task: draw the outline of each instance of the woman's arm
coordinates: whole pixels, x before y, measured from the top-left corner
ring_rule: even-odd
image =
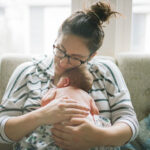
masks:
[[[131,131],[130,138],[128,141],[124,141],[124,143],[134,140],[138,134],[139,128],[139,126],[135,111],[134,110],[131,99],[130,94],[127,87],[123,77],[119,69],[115,64],[110,61],[104,61],[101,63],[101,67],[102,69],[102,65],[105,72],[103,75],[105,78],[105,82],[104,82],[107,93],[109,93],[108,96],[109,105],[111,114],[111,121],[113,125],[123,124],[126,125],[125,130],[127,129],[126,127],[127,126],[129,127]],[[126,134],[124,134],[124,130],[123,130],[122,131],[122,136],[119,133],[118,136],[122,137],[126,136]],[[119,126],[118,126],[117,126],[119,130],[120,128]],[[126,133],[129,133],[129,130],[127,130],[128,132]],[[124,129],[124,128],[121,128],[121,129]],[[117,131],[116,134],[118,133]],[[116,135],[115,137],[117,138]]]
[[[5,133],[5,126],[7,121],[8,123],[7,125],[9,125],[8,119],[9,120],[11,120],[11,124],[13,120],[18,121],[16,120],[20,118],[16,116],[21,116],[22,114],[24,103],[26,99],[26,92],[28,92],[27,86],[23,86],[26,85],[26,74],[30,72],[34,66],[32,62],[27,62],[18,66],[13,73],[9,81],[6,89],[0,106],[0,142],[3,143],[9,143],[14,142],[10,140]],[[13,134],[15,136],[17,132]],[[23,120],[21,119],[20,119],[21,122]],[[12,130],[14,129],[10,127]],[[14,131],[16,131],[15,129]]]
[[[88,115],[89,113],[89,109],[85,107],[80,105],[76,102],[73,100],[69,99],[65,97],[61,97],[61,98],[56,99],[50,103],[45,106],[33,111],[21,116],[14,117],[10,119],[6,122],[5,129],[5,133],[9,139],[13,141],[17,141],[19,140],[30,133],[31,132],[36,128],[41,125],[48,124],[53,124],[58,123],[63,121],[68,120],[73,117],[84,117]]]
[[[121,123],[116,123],[116,124],[110,127],[104,128],[100,129],[102,128],[95,128],[95,133],[98,133],[94,135],[98,137],[95,137],[95,145],[101,146],[99,145],[103,144],[101,145],[108,146],[119,146],[123,145],[130,140],[130,139],[132,135],[132,131],[130,127],[130,126],[125,123],[123,123],[119,122]],[[99,144],[100,138],[102,143],[100,144],[100,142]]]
[[[24,115],[15,117],[13,117],[7,120],[6,125],[5,123],[4,131],[7,137],[12,141],[18,141],[23,138],[23,137],[27,135],[35,129],[42,124],[41,121],[40,116],[38,110],[37,111],[33,111]]]

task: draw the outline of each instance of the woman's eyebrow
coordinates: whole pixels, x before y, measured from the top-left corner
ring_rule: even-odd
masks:
[[[85,58],[87,56],[83,56],[78,54],[71,54],[71,56],[77,56],[75,57]]]
[[[77,56],[83,58],[87,57],[88,56],[83,56],[79,54],[71,54],[71,56]],[[61,48],[62,46],[63,50],[65,50],[66,53],[66,48],[61,44],[59,44]]]

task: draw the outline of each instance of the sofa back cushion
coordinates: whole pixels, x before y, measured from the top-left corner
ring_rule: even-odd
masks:
[[[123,75],[126,82],[128,88],[130,92],[133,105],[137,114],[138,120],[140,120],[142,119],[150,113],[150,55],[138,54],[121,54],[116,57],[118,67],[119,67]]]
[[[24,62],[31,60],[31,56],[18,55],[14,55],[10,54],[8,55],[6,55],[2,56],[0,64],[0,86],[1,84],[0,89],[0,103],[1,101],[1,100],[5,91],[8,81],[13,72],[17,66]]]

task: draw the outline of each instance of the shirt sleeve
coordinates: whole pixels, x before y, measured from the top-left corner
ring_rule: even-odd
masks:
[[[132,136],[130,140],[131,141],[133,141],[136,137],[138,134],[139,130],[139,126],[137,118],[131,101],[130,94],[124,80],[122,75],[118,67],[113,62],[109,61],[108,61],[101,62],[101,66],[102,64],[104,70],[105,70],[103,73],[104,79],[104,83],[106,90],[108,98],[110,108],[112,125],[118,122],[123,122],[129,125],[132,131]]]
[[[26,62],[28,63],[24,63],[18,66],[14,72],[9,80],[9,81],[0,105],[0,143],[13,143],[13,141],[11,140],[6,136],[4,128],[5,128],[5,125],[8,119],[13,118],[11,117],[22,115],[23,109],[22,110],[25,101],[27,97],[28,92],[26,84],[26,78],[27,74],[31,71],[31,69],[33,66],[32,62]]]

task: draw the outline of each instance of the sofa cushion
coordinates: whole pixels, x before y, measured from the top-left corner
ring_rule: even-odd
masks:
[[[137,142],[141,145],[141,148],[146,150],[150,150],[150,114],[142,120],[140,122],[140,129],[138,137],[136,138]]]

